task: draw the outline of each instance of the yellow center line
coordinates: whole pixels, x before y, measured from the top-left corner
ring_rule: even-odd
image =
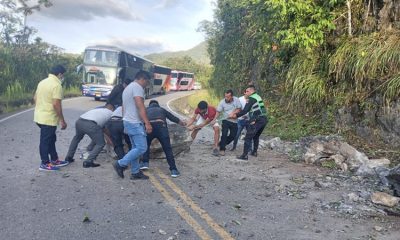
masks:
[[[206,211],[201,208],[184,192],[174,183],[164,174],[159,170],[161,169],[156,168],[155,170],[162,180],[164,180],[167,185],[180,196],[183,201],[192,208],[192,210],[196,212],[201,218],[205,220],[210,227],[214,229],[214,230],[222,239],[227,240],[234,240],[230,234],[222,227],[211,218]]]
[[[207,233],[200,225],[186,210],[179,206],[178,202],[171,196],[168,192],[155,177],[154,175],[149,172],[145,173],[149,176],[151,182],[162,195],[175,209],[182,218],[192,227],[199,237],[203,240],[212,240],[212,239]]]

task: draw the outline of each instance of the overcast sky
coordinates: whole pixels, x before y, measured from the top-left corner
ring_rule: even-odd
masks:
[[[26,24],[38,30],[37,35],[45,41],[65,49],[68,53],[81,53],[87,45],[101,44],[114,45],[135,53],[143,55],[156,52],[186,50],[195,46],[204,40],[204,33],[195,32],[201,20],[212,20],[214,6],[211,0],[51,0],[53,6],[49,8],[44,8],[40,11],[28,16]]]

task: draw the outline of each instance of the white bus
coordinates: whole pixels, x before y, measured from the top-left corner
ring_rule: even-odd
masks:
[[[171,90],[179,91],[180,90],[191,90],[193,89],[194,81],[194,74],[192,73],[176,70],[172,70],[171,73],[171,80],[169,85]]]
[[[150,61],[136,55],[132,54],[113,46],[107,46],[97,45],[95,46],[90,46],[85,49],[83,63],[79,69],[82,74],[82,91],[83,95],[92,97],[96,100],[107,99],[107,98],[114,86],[126,79],[130,79],[133,80],[136,73],[142,70],[149,72],[150,75],[153,76],[154,64]],[[153,80],[152,78],[145,91],[147,97],[153,93]]]

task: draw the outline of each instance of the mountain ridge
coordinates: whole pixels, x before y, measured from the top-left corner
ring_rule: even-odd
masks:
[[[207,43],[208,42],[204,41],[192,48],[187,50],[173,52],[171,51],[165,51],[165,52],[149,54],[145,56],[144,57],[158,64],[162,64],[163,62],[169,58],[178,58],[182,57],[187,56],[191,57],[195,62],[202,64],[210,64],[210,59],[207,50]]]

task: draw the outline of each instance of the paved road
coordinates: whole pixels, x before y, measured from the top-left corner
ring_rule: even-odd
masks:
[[[162,239],[166,239],[171,236],[192,239],[200,238],[205,239],[215,238],[219,235],[230,237],[227,233],[198,207],[182,207],[180,202],[195,205],[191,198],[187,195],[167,177],[168,171],[166,164],[162,164],[158,171],[148,173],[151,177],[150,181],[138,181],[134,182],[127,179],[122,180],[117,177],[112,168],[110,158],[105,154],[101,155],[97,161],[103,165],[95,169],[83,169],[79,160],[57,173],[38,172],[39,160],[38,149],[39,128],[32,122],[33,116],[33,110],[27,110],[16,116],[7,117],[0,120],[1,135],[0,140],[0,162],[4,165],[0,169],[1,192],[0,197],[0,225],[1,239]],[[65,116],[69,126],[66,131],[57,130],[57,148],[61,157],[66,153],[69,143],[74,133],[74,121],[85,111],[105,103],[96,102],[89,98],[82,97],[63,101]],[[172,98],[188,94],[189,93],[178,93],[157,98],[160,102],[166,103]],[[192,216],[197,212],[206,216],[204,222],[200,224]],[[84,140],[80,145],[81,149],[89,142],[86,136]],[[216,229],[217,232],[206,233],[205,228]],[[90,223],[82,223],[86,217],[90,219]]]
[[[248,162],[236,161],[235,156],[241,151],[229,152],[223,157],[211,156],[212,142],[211,131],[200,131],[197,140],[192,144],[190,152],[176,157],[177,165],[182,175],[176,179],[169,178],[166,160],[151,160],[148,181],[134,181],[118,178],[111,165],[113,160],[104,153],[97,158],[102,167],[84,170],[79,159],[56,173],[38,172],[39,158],[38,149],[39,129],[32,121],[34,112],[30,110],[0,119],[0,164],[0,238],[5,240],[46,239],[94,239],[98,240],[121,239],[260,239],[323,239],[327,240],[346,239],[398,239],[400,232],[397,219],[365,216],[361,218],[343,214],[321,207],[322,203],[338,203],[351,191],[355,191],[353,182],[337,185],[330,179],[326,184],[332,186],[325,188],[315,187],[314,182],[334,178],[327,169],[288,161],[287,156],[261,150],[257,158],[251,157]],[[60,156],[64,156],[74,133],[74,121],[85,111],[105,103],[96,102],[89,98],[77,98],[64,101],[63,106],[69,127],[65,131],[57,130],[57,148]],[[172,99],[190,93],[181,92],[159,97],[161,103],[166,104]],[[80,146],[82,150],[89,142],[87,136]],[[375,226],[382,227],[383,231],[376,231]]]

